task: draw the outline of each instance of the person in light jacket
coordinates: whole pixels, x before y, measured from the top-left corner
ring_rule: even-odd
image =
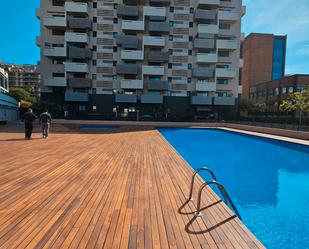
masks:
[[[48,112],[48,110],[47,110],[41,114],[39,120],[40,124],[42,124],[42,134],[43,138],[48,138],[49,134],[49,131],[52,120],[51,116]]]

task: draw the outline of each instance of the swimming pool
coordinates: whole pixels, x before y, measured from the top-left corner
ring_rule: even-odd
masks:
[[[266,247],[272,249],[309,249],[309,146],[305,146],[242,134],[213,129],[175,129],[163,128],[158,130],[193,168],[208,167],[214,171],[218,179],[226,188],[237,207],[245,224]],[[205,180],[209,180],[209,176],[205,173],[200,173]]]

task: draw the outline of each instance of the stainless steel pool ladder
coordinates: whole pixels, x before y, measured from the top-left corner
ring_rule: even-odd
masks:
[[[236,207],[225,189],[223,185],[218,182],[216,177],[213,171],[208,168],[204,167],[200,168],[195,171],[192,177],[191,183],[189,196],[188,200],[193,202],[193,196],[192,198],[195,179],[196,176],[199,172],[204,171],[208,172],[212,178],[212,180],[207,182],[205,182],[201,185],[198,193],[197,206],[197,210],[195,214],[195,216],[200,216],[201,214],[201,198],[203,190],[206,186],[212,185],[216,185],[220,191],[224,198],[225,203],[227,204],[229,203],[234,212],[238,217],[241,221],[241,217]]]

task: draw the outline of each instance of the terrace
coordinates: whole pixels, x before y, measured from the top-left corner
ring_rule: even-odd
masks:
[[[40,248],[44,247],[89,248],[236,248],[265,248],[210,188],[206,188],[203,194],[202,206],[205,207],[200,217],[194,219],[195,201],[187,203],[191,177],[194,171],[153,126],[132,126],[128,124],[122,126],[117,130],[109,130],[95,133],[76,130],[77,124],[58,124],[53,127],[54,133],[49,140],[40,140],[37,132],[31,141],[22,141],[21,127],[0,126],[0,144],[1,150],[0,167],[0,248]],[[198,178],[194,188],[194,199],[203,180]]]

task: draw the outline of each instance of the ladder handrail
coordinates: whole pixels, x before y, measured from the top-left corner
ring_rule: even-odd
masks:
[[[201,197],[203,190],[205,187],[210,185],[213,184],[217,186],[221,193],[225,198],[226,201],[228,201],[234,212],[238,217],[241,221],[242,219],[236,207],[228,194],[225,189],[224,186],[216,181],[211,181],[203,184],[200,188],[198,194],[197,211],[195,215],[195,216],[199,216],[201,211]]]
[[[213,171],[206,167],[201,167],[203,168],[200,168],[194,171],[194,173],[192,177],[190,191],[188,201],[193,200],[192,195],[193,195],[193,191],[195,179],[195,176],[201,171],[207,171],[212,177],[214,181],[217,181],[217,179]]]

